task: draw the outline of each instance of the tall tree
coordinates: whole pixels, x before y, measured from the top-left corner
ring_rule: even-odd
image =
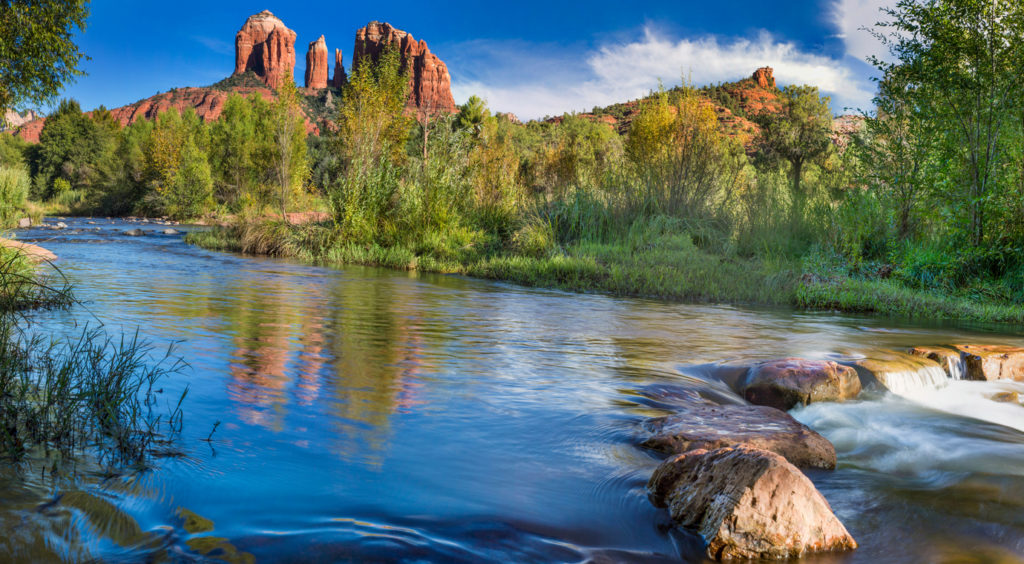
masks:
[[[30,102],[46,102],[56,97],[63,85],[76,76],[83,74],[78,67],[85,57],[74,42],[75,29],[84,30],[89,13],[87,0],[3,0],[0,4],[0,110],[9,109]]]
[[[279,197],[279,204],[283,221],[287,221],[287,207],[289,196],[299,190],[307,177],[309,169],[307,159],[305,120],[299,101],[299,93],[292,79],[286,78],[277,90],[277,100],[274,106],[274,138],[276,151],[274,165]]]
[[[979,248],[986,240],[988,208],[1007,164],[1017,158],[1008,154],[1007,134],[1019,125],[1019,113],[1022,103],[1020,93],[1024,79],[1024,7],[1019,0],[901,0],[887,12],[891,22],[882,26],[879,33],[886,41],[896,62],[872,60],[885,77],[896,77],[907,84],[913,94],[912,110],[930,125],[927,136],[920,141],[929,145],[947,166],[946,180],[962,189],[957,193],[948,195],[948,200],[963,210],[965,230],[969,243]]]
[[[796,216],[802,216],[809,195],[803,189],[802,183],[805,167],[809,164],[823,162],[831,146],[832,115],[829,106],[830,98],[821,96],[817,87],[790,85],[781,90],[781,108],[779,112],[764,112],[755,119],[762,127],[761,146],[762,156],[767,157],[769,161],[780,160],[787,162],[790,166],[793,211]]]

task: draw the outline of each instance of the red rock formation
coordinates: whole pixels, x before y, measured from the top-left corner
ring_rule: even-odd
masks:
[[[752,77],[759,87],[763,89],[775,89],[777,88],[773,73],[773,69],[770,67],[762,67],[755,71]]]
[[[267,10],[249,17],[236,36],[235,44],[236,54],[235,76],[251,70],[270,87],[277,88],[285,77],[292,79],[295,65],[295,47],[296,33],[285,26],[283,22]]]
[[[322,89],[327,87],[328,71],[328,51],[324,37],[322,34],[319,39],[310,43],[306,56],[305,87],[312,89]]]
[[[354,69],[365,59],[376,61],[390,44],[398,49],[402,59],[403,70],[409,71],[411,90],[407,104],[409,110],[431,113],[453,113],[457,111],[451,91],[451,79],[446,66],[437,56],[431,53],[425,41],[417,42],[411,34],[393,27],[389,24],[374,21],[357,31],[354,52]]]
[[[335,49],[335,61],[334,74],[332,80],[332,86],[336,88],[342,88],[347,82],[347,77],[343,62],[343,54],[341,49]]]

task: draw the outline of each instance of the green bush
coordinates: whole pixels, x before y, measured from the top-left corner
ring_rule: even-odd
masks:
[[[0,223],[4,226],[12,226],[25,206],[28,195],[30,183],[28,174],[20,168],[14,168],[0,167]]]

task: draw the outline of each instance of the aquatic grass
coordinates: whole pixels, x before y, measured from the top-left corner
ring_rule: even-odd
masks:
[[[187,393],[187,388],[173,407],[157,403],[164,389],[156,386],[163,378],[184,369],[184,361],[174,357],[170,346],[163,355],[154,355],[154,349],[136,334],[113,339],[98,329],[84,328],[77,338],[55,339],[33,331],[28,310],[43,308],[66,308],[76,303],[70,286],[59,270],[50,265],[49,274],[28,262],[24,254],[8,249],[0,251],[0,425],[0,456],[12,460],[59,453],[61,459],[72,459],[85,452],[110,467],[144,464],[154,447],[168,443],[181,430],[183,417],[181,402]]]

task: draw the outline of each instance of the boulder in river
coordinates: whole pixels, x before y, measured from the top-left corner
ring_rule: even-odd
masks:
[[[165,234],[166,235],[176,235],[180,233],[180,232],[174,229],[169,228],[161,231],[161,233]]]
[[[648,484],[649,499],[658,507],[667,507],[673,520],[680,526],[701,534],[707,543],[707,555],[713,559],[777,559],[798,558],[810,553],[857,549],[857,543],[834,514],[828,502],[802,472],[778,454],[744,445],[713,450],[694,450],[669,458],[654,473]]]
[[[68,228],[67,224],[61,221],[53,225],[52,229],[58,230],[62,230]]]
[[[764,406],[693,404],[672,415],[648,420],[642,425],[649,436],[641,443],[645,447],[668,453],[681,453],[696,449],[714,449],[743,443],[754,447],[771,451],[783,456],[795,466],[826,469],[834,469],[836,465],[835,449],[831,442],[813,430],[797,421],[784,411]]]
[[[19,219],[18,223],[18,227],[23,229],[32,227],[32,221],[30,218],[26,217],[24,218]]]
[[[736,391],[752,404],[768,406],[783,410],[788,410],[796,406],[825,401],[842,401],[855,398],[861,390],[861,383],[856,371],[851,367],[840,365],[831,361],[820,361],[795,358],[789,358],[760,363],[751,368],[744,378],[739,379]]]
[[[954,345],[955,349],[961,353],[964,365],[964,379],[989,381],[994,380],[1005,380],[1024,381],[1024,348],[995,345]]]
[[[124,235],[131,236],[144,236],[146,232],[140,229],[136,228],[134,229],[123,231]]]

